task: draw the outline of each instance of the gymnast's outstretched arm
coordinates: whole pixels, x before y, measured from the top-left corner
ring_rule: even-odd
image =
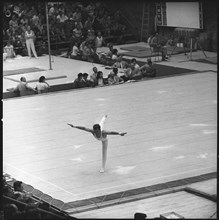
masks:
[[[79,126],[75,126],[71,124],[67,123],[68,125],[74,128],[75,128],[89,132],[91,132],[92,134],[93,130],[85,127]]]
[[[123,132],[123,133],[111,131],[105,131],[105,130],[102,132],[108,135],[118,135],[125,136],[123,135],[127,134],[127,132]]]

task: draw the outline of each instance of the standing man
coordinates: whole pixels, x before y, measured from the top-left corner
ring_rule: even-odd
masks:
[[[31,49],[34,55],[36,59],[37,58],[38,58],[35,48],[34,41],[36,37],[35,36],[34,32],[32,31],[30,26],[28,24],[27,29],[25,32],[26,46],[28,51],[28,55],[30,59],[32,57],[31,53]]]
[[[152,38],[149,44],[150,48],[151,46],[155,52],[158,51],[156,52],[160,51],[162,54],[162,61],[166,61],[168,57],[167,56],[167,51],[159,42],[158,37],[158,33],[156,32]]]

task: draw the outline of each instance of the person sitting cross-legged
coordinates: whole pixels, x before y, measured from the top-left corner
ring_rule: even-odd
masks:
[[[150,58],[148,59],[147,60],[147,64],[144,65],[139,68],[140,72],[141,70],[142,77],[156,77],[157,73],[157,71],[155,67]]]

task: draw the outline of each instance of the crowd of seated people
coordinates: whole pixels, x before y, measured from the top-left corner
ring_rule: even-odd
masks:
[[[32,194],[25,191],[23,185],[22,181],[14,181],[13,185],[8,184],[5,177],[3,175],[2,182],[2,193],[4,202],[2,207],[3,215],[5,220],[14,220],[43,219],[76,219],[67,215],[67,214],[52,210],[49,204],[47,203],[34,198]]]
[[[99,86],[110,85],[133,81],[140,80],[147,78],[152,78],[157,76],[157,71],[153,63],[149,57],[146,64],[140,66],[134,57],[130,62],[124,60],[122,56],[118,56],[120,57],[116,61],[115,59],[113,64],[104,68],[107,70],[111,70],[109,74],[104,78],[107,73],[105,71],[105,75],[102,71],[100,71],[94,66],[90,75],[87,73],[78,73],[77,78],[68,84],[70,85],[69,89],[75,89],[89,87],[95,87]],[[18,96],[25,96],[29,95],[45,93],[50,92],[51,87],[46,81],[46,76],[41,76],[35,86],[30,86],[25,76],[20,77],[20,81],[15,88],[10,88],[6,90],[14,93]]]
[[[105,44],[104,38],[112,34],[118,36],[126,30],[126,26],[120,22],[121,13],[120,11],[112,12],[107,7],[106,3],[100,2],[90,3],[66,1],[61,3],[60,2],[48,3],[48,13],[49,23],[50,39],[51,45],[55,45],[60,42],[70,42],[71,50],[76,41],[79,45],[84,41],[88,42],[91,48],[95,51],[97,47],[100,47]],[[32,3],[25,2],[21,3],[11,2],[13,3],[7,2],[4,5],[3,28],[3,41],[6,42],[10,41],[15,49],[15,53],[24,56],[28,55],[25,43],[25,31],[27,30],[27,26],[31,26],[31,28],[34,32],[36,37],[35,44],[38,55],[38,50],[42,50],[43,41],[47,46],[47,30],[45,8],[45,3]],[[45,50],[40,53],[46,52],[46,47]]]

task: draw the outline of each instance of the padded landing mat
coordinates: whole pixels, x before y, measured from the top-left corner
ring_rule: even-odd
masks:
[[[206,58],[202,59],[192,60],[192,61],[205,63],[212,64],[217,64],[217,57],[213,57],[211,58]]]
[[[34,72],[45,71],[45,69],[35,68],[37,67],[34,67],[30,68],[25,68],[13,70],[9,70],[3,71],[3,76],[7,76],[12,75],[22,74]]]
[[[127,47],[121,47],[120,49],[124,50],[133,51],[139,51],[143,50],[144,52],[145,49],[149,49],[148,48],[140,46],[131,46]]]
[[[56,79],[67,78],[67,76],[66,75],[62,75],[60,76],[46,77],[46,80],[55,80]],[[3,77],[6,79],[19,83],[20,81],[21,80],[9,77]],[[38,79],[30,79],[32,80],[27,80],[28,83],[37,82],[40,80]]]
[[[152,57],[150,48],[146,47],[142,47],[136,46],[134,47],[129,47],[130,52],[126,52],[120,53],[121,55],[140,58]],[[185,48],[185,52],[184,49],[184,48],[179,47],[173,48],[175,47],[166,47],[167,51],[168,54],[171,55],[169,54],[175,55],[173,54],[178,54],[186,52],[186,53],[190,52],[190,48]],[[126,48],[126,51],[128,47],[124,47],[119,49],[123,49]],[[134,48],[137,50],[133,50],[131,49],[130,51],[130,48]],[[194,49],[193,51],[195,51]]]

